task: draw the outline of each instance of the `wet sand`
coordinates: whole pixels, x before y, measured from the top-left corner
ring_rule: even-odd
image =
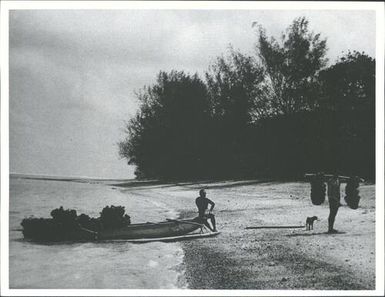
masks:
[[[204,186],[207,190],[207,196],[216,203],[215,212],[218,230],[222,233],[215,237],[181,242],[185,255],[183,264],[189,289],[306,289],[331,290],[375,290],[375,185],[362,185],[360,189],[361,199],[360,208],[353,210],[345,206],[340,207],[334,227],[341,233],[331,235],[327,234],[327,219],[329,210],[327,201],[321,206],[312,205],[310,199],[310,187],[308,183],[292,182],[280,183],[274,182],[242,181],[238,182],[198,183],[155,185],[126,188],[127,193],[140,194],[149,199],[154,199],[160,208],[169,207],[178,210],[181,217],[192,217],[196,215],[195,202],[199,189]],[[307,216],[317,216],[321,220],[314,223],[314,230],[308,231],[304,228],[296,229],[244,229],[251,226],[278,225],[304,225]],[[344,198],[344,183],[341,189]],[[342,197],[340,203],[345,204]]]

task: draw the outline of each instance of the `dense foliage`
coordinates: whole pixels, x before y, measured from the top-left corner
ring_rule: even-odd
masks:
[[[262,65],[265,70],[265,80],[268,91],[267,95],[271,103],[273,113],[278,115],[283,114],[290,114],[300,111],[311,110],[314,106],[317,94],[317,89],[316,84],[318,71],[326,65],[327,59],[325,58],[326,50],[326,40],[321,38],[321,34],[315,34],[309,31],[308,26],[308,21],[304,18],[297,18],[293,22],[282,36],[280,42],[273,38],[267,38],[265,31],[262,26],[258,26],[259,38],[257,45],[257,52]]]
[[[350,175],[357,174],[368,177],[374,177],[375,163],[375,60],[365,54],[356,52],[349,52],[334,65],[324,70],[320,74],[320,78],[321,90],[319,103],[322,116],[321,121],[327,135],[324,139],[323,144],[325,158],[327,162],[336,164],[337,169]]]
[[[128,138],[120,144],[120,155],[129,158],[129,163],[137,165],[137,177],[159,177],[168,178],[198,176],[205,174],[207,144],[210,137],[210,108],[208,98],[207,88],[203,81],[196,75],[191,76],[182,72],[172,71],[169,73],[159,72],[156,84],[141,91],[138,95],[141,104],[139,112],[127,123],[127,132]]]
[[[210,143],[209,149],[204,152],[209,155],[205,159],[211,160],[206,165],[204,171],[210,170],[213,176],[229,176],[242,174],[248,176],[250,157],[254,155],[254,148],[251,140],[254,132],[252,123],[255,119],[266,117],[269,112],[268,103],[264,94],[263,79],[263,69],[256,62],[254,58],[232,50],[227,57],[219,57],[206,74],[206,80],[208,88],[211,111],[211,134],[208,143]]]
[[[219,57],[210,65],[203,81],[198,76],[175,71],[159,73],[157,81],[154,85],[143,89],[138,95],[141,105],[137,115],[127,123],[127,137],[120,144],[120,155],[137,167],[137,178],[184,179],[259,177],[297,177],[308,171],[338,171],[347,175],[357,175],[367,178],[374,178],[375,170],[375,60],[363,53],[349,51],[333,65],[326,67],[326,39],[310,31],[308,21],[304,18],[296,18],[279,39],[268,38],[263,26],[257,25],[258,36],[255,56],[250,56],[230,48],[229,55]]]

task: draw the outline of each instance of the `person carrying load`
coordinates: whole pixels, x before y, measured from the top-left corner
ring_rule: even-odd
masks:
[[[310,178],[312,187],[311,192],[311,200],[314,205],[319,205],[323,203],[325,199],[325,189],[324,182],[327,182],[327,191],[329,203],[329,208],[330,210],[328,220],[328,233],[332,234],[334,233],[338,233],[338,231],[334,229],[334,224],[335,220],[338,210],[341,205],[340,200],[340,188],[341,182],[347,182],[346,191],[346,195],[345,200],[350,208],[357,209],[360,197],[359,198],[358,192],[359,182],[364,180],[357,177],[353,177],[339,176],[338,174],[328,175],[321,173],[315,174],[305,174],[305,178]]]
[[[338,233],[338,231],[334,229],[334,225],[335,219],[336,216],[339,208],[341,206],[340,201],[340,185],[341,183],[338,175],[334,174],[327,182],[328,186],[328,191],[329,207],[330,211],[328,219],[328,233]]]

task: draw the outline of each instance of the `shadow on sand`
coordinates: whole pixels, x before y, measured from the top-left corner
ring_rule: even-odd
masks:
[[[178,182],[156,181],[155,180],[149,181],[133,181],[121,183],[108,184],[112,186],[124,188],[131,188],[148,187],[163,188],[179,186],[185,186],[189,187],[193,189],[199,189],[203,187],[207,189],[220,189],[251,185],[255,184],[270,183],[279,183],[282,181],[275,181],[270,179],[268,180],[249,180],[245,181],[233,180],[208,180],[190,181],[186,182],[182,181]]]
[[[333,235],[346,234],[346,232],[340,231],[336,233],[321,232],[317,233],[304,233],[288,234],[284,236],[291,237],[303,237],[312,236],[325,235],[329,236]]]

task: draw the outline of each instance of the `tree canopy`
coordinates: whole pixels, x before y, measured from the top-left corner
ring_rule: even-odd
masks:
[[[326,39],[322,39],[320,34],[315,34],[309,31],[308,20],[303,17],[295,19],[278,41],[273,37],[267,38],[265,29],[259,24],[258,29],[259,36],[257,45],[256,45],[258,56],[265,71],[266,78],[265,82],[268,87],[267,97],[270,98],[272,110],[274,114],[288,114],[306,110],[311,110],[316,99],[316,81],[318,72],[326,65],[327,60],[325,57],[327,49],[326,44]]]
[[[374,178],[375,166],[375,60],[365,54],[354,51],[344,55],[334,64],[327,66],[327,42],[320,34],[310,31],[308,19],[301,17],[295,19],[278,40],[267,36],[266,31],[261,25],[257,26],[258,37],[255,46],[255,55],[248,55],[230,47],[228,54],[217,57],[205,73],[205,81],[196,74],[190,75],[182,71],[160,72],[154,85],[142,89],[137,95],[140,102],[140,107],[135,117],[128,121],[126,127],[126,137],[119,145],[121,156],[137,167],[136,176],[140,178],[183,179],[258,177],[297,177],[308,171],[339,171],[347,175],[360,175],[367,178]]]
[[[129,163],[137,166],[137,177],[160,177],[169,178],[173,176],[183,177],[187,171],[196,174],[201,170],[203,160],[201,158],[207,133],[202,133],[207,129],[210,116],[210,111],[206,84],[196,75],[189,75],[181,71],[171,71],[170,73],[160,72],[154,85],[143,89],[137,96],[141,103],[140,108],[135,117],[128,122],[126,127],[127,138],[120,143],[120,155],[128,159]]]

